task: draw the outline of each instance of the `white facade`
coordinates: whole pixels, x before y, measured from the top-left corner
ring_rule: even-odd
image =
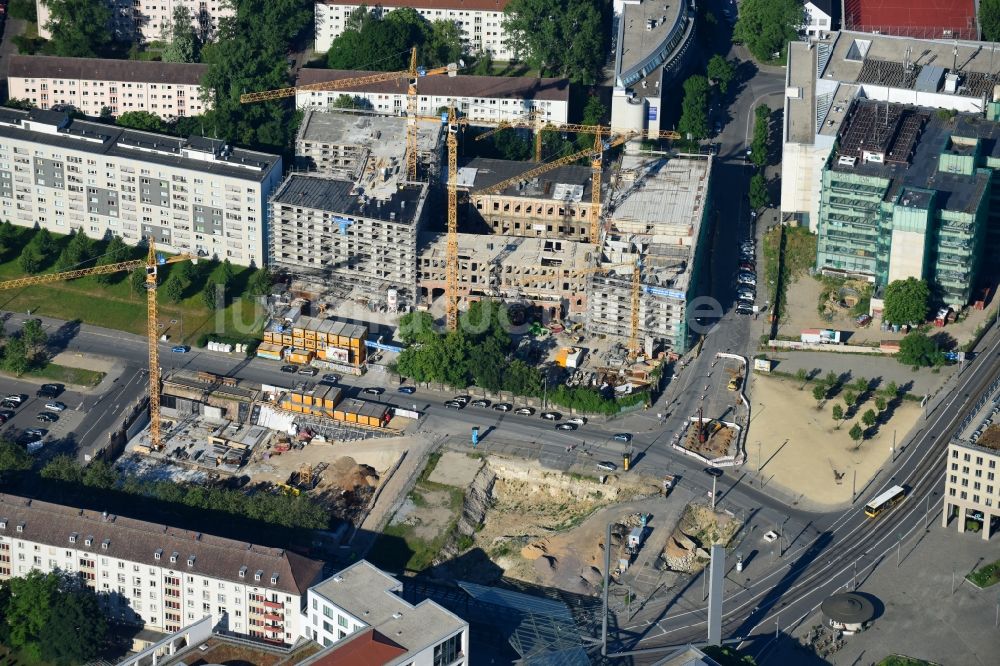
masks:
[[[296,642],[301,633],[301,590],[316,578],[322,564],[281,551],[105,514],[7,496],[0,501],[0,580],[27,575],[31,571],[51,572],[57,570],[79,576],[97,595],[110,620],[172,633],[209,615],[218,629],[289,644]],[[309,580],[294,582],[289,559],[308,563],[302,569]]]
[[[469,647],[469,632],[468,623],[432,601],[426,600],[414,606],[398,596],[403,584],[366,561],[362,560],[308,590],[302,636],[332,649],[324,654],[336,658],[337,643],[360,631],[371,628],[387,637],[406,651],[391,661],[409,666],[463,666],[468,663]]]
[[[230,0],[92,0],[96,2],[104,2],[112,11],[112,27],[118,38],[133,38],[137,36],[147,42],[162,39],[164,29],[172,22],[174,8],[181,5],[187,5],[193,18],[193,23],[197,29],[199,13],[204,12],[213,29],[218,26],[218,19],[234,15]],[[38,35],[46,40],[52,36],[46,27],[49,21],[49,10],[45,0],[36,0]]]
[[[411,7],[428,21],[445,20],[457,23],[462,32],[463,40],[470,52],[488,52],[496,60],[508,60],[513,56],[506,44],[506,37],[502,27],[503,9],[508,0],[429,0],[425,3],[396,0],[387,1],[367,6],[374,11],[388,12],[403,6]],[[329,50],[334,39],[344,31],[347,19],[362,4],[349,0],[317,0],[315,4],[315,50],[321,54]]]
[[[10,98],[26,99],[40,109],[48,109],[56,105],[70,105],[89,116],[99,116],[106,106],[115,116],[132,111],[146,111],[165,120],[199,115],[212,107],[201,99],[200,81],[208,65],[194,64],[13,55],[9,66],[8,93]]]
[[[207,139],[188,140],[80,121],[69,121],[64,114],[48,111],[23,112],[6,109],[0,111],[0,215],[18,226],[41,226],[63,235],[75,229],[97,239],[110,232],[133,244],[151,236],[166,250],[230,260],[237,265],[261,265],[267,262],[266,234],[269,217],[268,197],[281,181],[282,165],[281,157],[232,148],[219,141]]]
[[[991,521],[1000,514],[1000,480],[997,476],[1000,472],[1000,451],[953,439],[948,446],[946,463],[948,467],[942,509],[942,526],[946,527],[953,512],[958,512],[957,527],[959,532],[965,532],[967,519],[978,515],[982,522],[981,536],[985,541],[991,537]]]
[[[821,33],[829,32],[833,29],[832,22],[832,16],[823,8],[818,6],[814,2],[808,1],[804,5],[805,19],[800,31],[810,36],[815,36]]]

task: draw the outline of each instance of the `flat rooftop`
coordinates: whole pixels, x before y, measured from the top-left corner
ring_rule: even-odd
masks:
[[[314,641],[300,640],[292,648],[286,649],[240,638],[232,638],[219,634],[214,634],[202,643],[193,643],[171,655],[166,654],[159,656],[156,663],[160,666],[210,666],[216,664],[240,663],[258,666],[293,666],[320,652],[323,648]],[[204,651],[200,649],[200,645],[208,645]]]
[[[786,88],[799,92],[797,96],[786,96],[787,141],[794,143],[811,144],[814,140],[816,129],[815,88],[816,82],[816,47],[805,42],[791,42],[788,51],[788,65],[786,73]]]
[[[459,256],[473,259],[481,264],[499,263],[509,269],[505,272],[518,271],[524,275],[547,272],[557,269],[572,270],[589,267],[594,256],[595,245],[567,240],[524,237],[505,237],[497,235],[460,233],[458,237]],[[421,257],[439,258],[443,261],[446,255],[447,236],[443,233],[423,235]]]
[[[300,328],[330,335],[335,335],[355,339],[363,339],[367,336],[368,328],[364,325],[341,321],[335,319],[318,317],[305,316],[301,316],[293,322],[292,328]]]
[[[994,82],[992,76],[1000,66],[985,43],[946,39],[920,39],[846,31],[841,31],[836,37],[829,60],[821,78],[853,83],[860,83],[906,89],[917,89],[927,92],[942,91],[946,74],[954,72],[959,74],[960,96],[977,97],[992,95]]]
[[[326,143],[334,145],[364,146],[380,157],[396,157],[401,155],[406,141],[406,121],[404,117],[388,116],[365,112],[342,110],[307,110],[305,114],[297,137],[298,141]],[[442,125],[429,122],[418,123],[418,151],[429,152],[435,149],[442,131]]]
[[[286,178],[272,198],[272,203],[305,208],[337,214],[347,217],[358,217],[393,222],[399,224],[411,224],[416,220],[428,190],[426,183],[400,185],[390,190],[377,192],[388,197],[370,196],[360,185],[344,180],[292,173]],[[338,222],[335,214],[333,222]]]
[[[310,588],[314,592],[363,622],[408,651],[418,651],[465,627],[466,622],[432,601],[426,600],[413,606],[395,593],[403,588],[399,581],[378,569],[364,559]]]
[[[537,199],[547,199],[573,202],[590,201],[592,177],[591,169],[587,166],[565,165],[556,168],[529,180],[512,183],[498,194]],[[470,190],[474,196],[476,190],[492,186],[500,182],[517,176],[537,167],[540,163],[483,158],[475,158],[459,162],[457,185],[459,189]],[[606,182],[609,176],[602,176]],[[447,178],[446,172],[442,177]]]
[[[919,188],[936,191],[939,208],[972,214],[990,180],[989,174],[976,172],[969,176],[940,172],[937,167],[940,153],[954,145],[948,138],[954,136],[980,139],[982,154],[1000,157],[1000,123],[988,121],[974,114],[959,114],[947,120],[943,119],[930,109],[860,99],[855,101],[838,134],[839,150],[828,163],[833,171],[892,179],[886,200],[894,200],[906,189]],[[885,154],[883,163],[862,161],[865,150]]]
[[[108,155],[239,179],[259,182],[264,180],[272,168],[282,160],[279,156],[236,148],[222,141],[193,137],[186,139],[129,129],[71,118],[63,112],[36,110],[26,111],[4,108],[0,112],[0,137],[31,142],[100,155]]]
[[[622,41],[619,47],[621,55],[618,61],[618,72],[627,72],[655,51],[660,48],[677,22],[683,5],[683,0],[641,0],[637,3],[633,2],[623,5],[621,18],[622,24]],[[651,29],[646,29],[649,21],[653,21]]]

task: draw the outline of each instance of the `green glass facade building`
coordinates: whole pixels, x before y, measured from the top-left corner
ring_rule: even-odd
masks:
[[[938,299],[951,306],[962,307],[975,297],[983,260],[1000,239],[1000,178],[994,178],[994,170],[1000,167],[1000,123],[978,116],[962,114],[952,117],[926,109],[856,99],[838,134],[837,142],[823,169],[819,212],[817,268],[827,274],[863,277],[875,283],[876,293],[893,280],[915,277],[927,280]]]

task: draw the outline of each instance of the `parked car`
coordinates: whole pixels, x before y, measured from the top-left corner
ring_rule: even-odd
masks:
[[[18,394],[12,394],[7,396],[6,396],[5,400],[8,401],[13,402],[19,405],[24,402],[24,398]]]
[[[183,345],[173,346],[171,350],[173,353],[187,353],[190,349],[190,347]]]
[[[464,408],[464,404],[457,401],[452,400],[444,401],[444,406],[448,408],[456,409],[460,409]]]
[[[322,376],[322,380],[326,382],[335,383],[339,381],[340,377],[335,374],[329,373]]]
[[[58,421],[59,417],[55,414],[47,412],[42,412],[37,415],[36,418],[39,422],[52,423]]]
[[[493,409],[498,411],[505,412],[509,411],[514,407],[509,403],[498,403],[493,405]]]
[[[614,441],[629,442],[632,440],[632,435],[629,433],[618,433],[613,436]]]
[[[286,373],[294,373],[298,370],[297,366],[293,365],[284,365],[280,367],[280,371]]]
[[[15,409],[20,406],[20,403],[5,399],[5,400],[0,401],[0,407],[11,409]]]
[[[737,278],[737,283],[741,285],[745,285],[756,286],[756,281],[755,277],[741,276]]]
[[[577,425],[566,422],[567,423],[562,423],[555,426],[557,430],[570,431],[577,429]]]
[[[402,386],[397,389],[398,393],[407,394],[413,394],[416,389],[412,386]]]
[[[522,407],[517,409],[515,413],[519,415],[525,415],[530,416],[535,413],[535,409],[530,407]]]
[[[730,379],[726,388],[731,391],[737,391],[740,387],[742,383],[742,376],[735,376]]]
[[[735,310],[736,313],[740,315],[748,315],[753,314],[753,309],[744,305],[738,305]]]
[[[15,416],[15,412],[8,410],[0,411],[0,416],[5,420],[9,420]]]
[[[474,407],[486,408],[490,406],[490,401],[486,399],[476,399],[469,404]]]
[[[738,268],[745,271],[754,272],[755,270],[755,266],[753,262],[747,261],[742,261],[738,264]]]
[[[45,436],[48,432],[45,428],[32,428],[24,431],[24,435],[36,438],[40,438]]]
[[[36,393],[36,397],[49,399],[57,397],[62,392],[64,387],[60,384],[48,383],[41,386]]]
[[[471,399],[469,395],[460,395],[452,398],[453,401],[461,403],[464,406],[468,404]]]
[[[545,412],[541,414],[541,418],[549,420],[559,420],[562,415],[557,412],[553,412]]]
[[[597,464],[597,468],[602,471],[607,471],[612,472],[617,470],[617,466],[615,463],[608,461],[602,461]]]
[[[304,367],[298,370],[298,374],[306,376],[314,376],[318,375],[318,369],[311,367]]]
[[[737,295],[738,301],[746,301],[752,305],[755,300],[755,296],[754,292],[739,291]]]
[[[66,405],[64,403],[57,401],[51,401],[44,405],[45,409],[56,412],[60,412],[66,409]]]
[[[8,417],[4,415],[0,414],[0,425],[5,424],[8,419]]]
[[[711,476],[716,477],[721,477],[723,474],[723,470],[719,468],[715,467],[704,467],[704,472]]]
[[[772,543],[778,539],[778,534],[773,530],[768,530],[763,536],[763,540],[767,543]]]
[[[586,424],[586,419],[582,417],[575,417],[568,419],[568,423],[577,425],[581,426]]]
[[[368,387],[363,390],[363,393],[373,395],[381,395],[385,389],[380,387]]]

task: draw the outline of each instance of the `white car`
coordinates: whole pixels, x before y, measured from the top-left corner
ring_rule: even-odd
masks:
[[[19,404],[23,403],[23,399],[21,395],[15,395],[8,395],[4,400],[10,401]]]
[[[60,402],[54,401],[45,404],[45,409],[56,412],[62,412],[66,407],[66,405]]]
[[[586,424],[586,419],[581,417],[572,417],[574,418],[568,419],[567,423],[573,424],[578,426],[582,426]]]

